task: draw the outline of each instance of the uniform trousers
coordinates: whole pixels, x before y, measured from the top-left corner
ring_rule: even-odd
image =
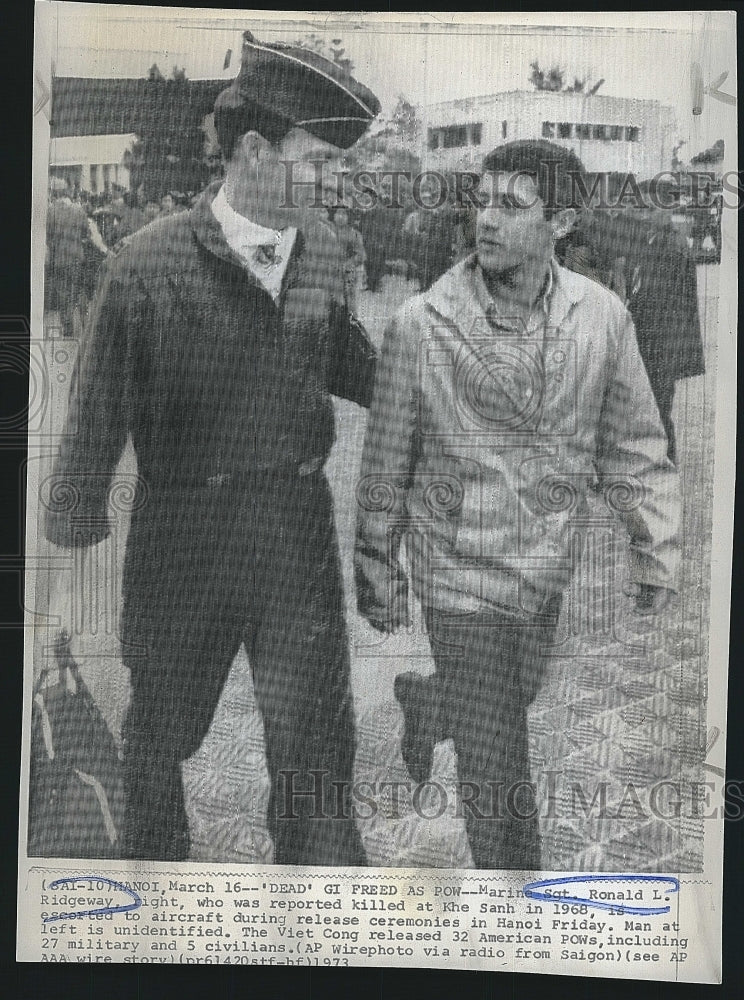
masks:
[[[530,779],[527,709],[539,690],[545,672],[547,648],[553,641],[561,599],[554,599],[547,615],[523,617],[491,610],[465,616],[428,608],[425,615],[436,672],[429,680],[431,691],[431,718],[436,740],[452,737],[457,757],[458,783],[469,842],[476,868],[492,869],[539,870],[541,866],[540,836],[535,791]]]
[[[296,471],[247,474],[218,481],[211,487],[153,489],[148,504],[133,517],[125,558],[122,633],[125,662],[130,669],[132,696],[124,728],[126,813],[124,847],[127,858],[182,860],[189,856],[190,840],[180,763],[198,750],[210,726],[233,659],[243,642],[252,671],[255,697],[263,719],[266,755],[271,786],[267,823],[274,842],[275,864],[364,865],[366,859],[348,802],[355,748],[344,601],[330,490],[322,471],[302,477]]]

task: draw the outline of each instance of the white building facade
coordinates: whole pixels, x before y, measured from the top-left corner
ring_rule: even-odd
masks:
[[[588,94],[540,91],[513,91],[440,103],[422,109],[424,146],[421,159],[425,169],[442,171],[479,170],[483,156],[499,145],[519,139],[543,139],[573,149],[589,172],[631,172],[640,181],[670,168],[676,137],[676,123],[673,110],[659,102]]]
[[[135,135],[62,136],[52,139],[50,146],[50,176],[62,177],[72,186],[96,194],[109,193],[113,184],[128,191],[130,185],[129,170],[123,163],[125,153],[137,139]]]

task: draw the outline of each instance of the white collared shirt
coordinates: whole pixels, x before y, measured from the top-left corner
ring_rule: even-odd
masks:
[[[260,226],[235,211],[228,203],[223,185],[218,192],[211,205],[212,211],[222,229],[226,242],[275,301],[278,296],[297,233],[297,228],[288,227],[282,230],[276,230]],[[260,248],[269,245],[275,246],[275,259],[273,263],[261,262],[256,258]]]

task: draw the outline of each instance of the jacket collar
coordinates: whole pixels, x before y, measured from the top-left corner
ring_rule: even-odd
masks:
[[[284,227],[280,229],[266,228],[237,213],[227,201],[224,183],[218,190],[211,204],[211,209],[218,221],[225,237],[230,245],[242,244],[248,246],[255,247],[272,245],[277,246],[285,240],[293,239],[297,230],[291,227]]]
[[[212,209],[212,203],[220,190],[223,182],[219,179],[208,186],[191,210],[191,225],[197,239],[204,247],[217,256],[239,266],[243,266],[241,259],[230,247],[225,238],[223,230]],[[319,223],[305,219],[301,230],[298,229],[294,247],[297,252],[301,252],[307,238],[311,237],[314,229]],[[256,227],[257,231],[263,227]],[[265,230],[273,233],[273,230]]]
[[[230,247],[226,240],[222,229],[211,208],[212,202],[222,186],[222,181],[218,180],[208,186],[191,210],[191,225],[196,238],[205,248],[218,257],[237,266],[243,267],[242,262],[238,256]]]
[[[219,179],[207,187],[191,210],[191,224],[196,240],[209,252],[226,262],[240,268],[247,280],[251,282],[258,288],[265,290],[251,271],[247,269],[238,254],[231,248],[226,239],[222,228],[212,209],[212,203],[223,185]],[[298,263],[306,248],[306,239],[303,230],[297,229],[289,259],[284,275],[279,301],[282,301],[284,292],[292,283],[297,272]],[[304,228],[310,234],[315,224],[311,223]]]
[[[483,331],[489,328],[486,304],[482,293],[484,289],[478,286],[484,281],[474,253],[453,267],[424,294],[424,300],[445,319],[456,322],[459,327],[467,332],[476,329]],[[571,310],[585,295],[585,281],[572,272],[562,267],[553,259],[551,263],[551,283],[548,295],[548,327],[558,328]]]

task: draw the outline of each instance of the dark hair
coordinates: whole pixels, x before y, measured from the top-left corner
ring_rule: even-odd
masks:
[[[243,100],[237,107],[228,102],[222,103],[218,100],[214,112],[214,125],[221,151],[225,162],[229,161],[232,157],[239,139],[248,132],[256,132],[273,145],[279,143],[294,126],[291,121],[269,112],[264,109]]]
[[[532,176],[536,183],[538,194],[545,207],[545,214],[548,218],[556,212],[568,207],[581,208],[580,200],[576,195],[576,183],[573,178],[586,173],[582,163],[572,150],[543,140],[517,140],[495,148],[483,159],[482,172],[524,173]]]

